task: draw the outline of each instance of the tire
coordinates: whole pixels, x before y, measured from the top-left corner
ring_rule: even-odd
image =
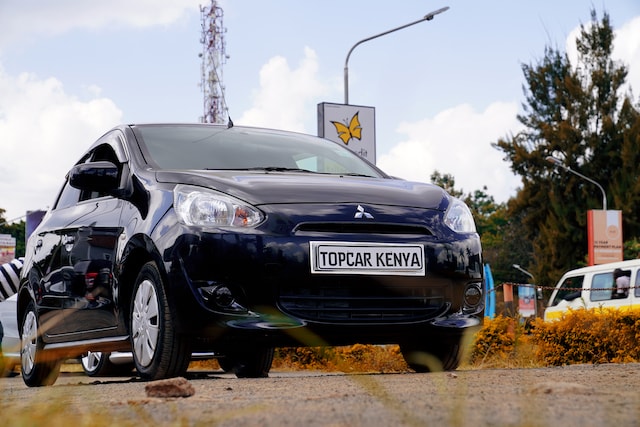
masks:
[[[87,376],[94,377],[115,376],[128,375],[133,369],[134,365],[129,363],[121,364],[115,364],[110,361],[110,353],[94,352],[89,352],[80,358],[83,370]]]
[[[41,337],[41,331],[39,325],[34,303],[30,301],[22,321],[21,328],[21,371],[23,380],[28,387],[37,387],[51,385],[55,383],[59,374],[61,362],[62,361],[52,358],[43,351],[43,343]]]
[[[410,368],[416,372],[422,373],[427,372],[453,371],[459,366],[462,354],[460,340],[447,340],[428,345],[402,344],[400,346],[403,357]]]
[[[143,380],[153,380],[169,378],[184,375],[188,368],[191,354],[190,347],[190,340],[176,331],[174,325],[172,315],[161,276],[155,263],[150,261],[141,268],[135,283],[130,313],[130,333],[135,367]]]
[[[225,372],[234,373],[239,378],[267,378],[271,367],[274,355],[274,348],[269,347],[267,348],[252,348],[229,352],[222,358],[218,360],[219,365]]]
[[[216,359],[221,369],[226,373],[233,373],[234,371],[234,362],[226,356],[224,356]]]

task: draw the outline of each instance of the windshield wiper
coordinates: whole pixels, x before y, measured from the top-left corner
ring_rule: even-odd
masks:
[[[259,171],[276,172],[280,172],[284,171],[287,172],[291,171],[295,172],[318,173],[310,170],[297,168],[280,167],[271,166],[267,167],[251,167],[245,168],[241,167],[233,168],[204,168],[204,170],[232,171]]]
[[[277,172],[298,172],[313,173],[317,173],[315,172],[310,170],[297,168],[281,167],[271,166],[267,166],[269,167],[257,167],[247,168],[246,170],[258,171]]]
[[[341,173],[338,175],[351,176],[358,177],[362,177],[375,178],[375,177],[370,175],[358,173]]]

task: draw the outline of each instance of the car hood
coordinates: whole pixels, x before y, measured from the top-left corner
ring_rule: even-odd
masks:
[[[393,179],[283,172],[213,171],[194,171],[190,172],[180,171],[156,171],[157,182],[195,185],[214,189],[241,199],[253,205],[309,203],[363,203],[396,206],[408,206],[429,209],[445,210],[448,205],[447,193],[437,185]]]

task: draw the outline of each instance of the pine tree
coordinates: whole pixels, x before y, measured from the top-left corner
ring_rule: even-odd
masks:
[[[607,208],[623,210],[624,237],[636,236],[640,230],[637,211],[640,206],[640,156],[638,148],[640,129],[639,115],[632,102],[630,92],[625,94],[626,67],[612,60],[614,33],[607,13],[599,22],[596,12],[592,10],[590,23],[582,26],[576,42],[578,53],[577,63],[572,65],[567,54],[547,46],[544,57],[536,64],[522,65],[526,83],[524,89],[526,101],[518,119],[526,128],[519,134],[498,140],[494,145],[504,152],[514,172],[522,177],[523,187],[509,205],[510,215],[521,219],[522,231],[533,246],[532,260],[529,265],[539,284],[552,285],[565,270],[585,264],[588,249],[586,223],[587,209],[602,209],[602,192],[593,184],[562,169],[557,169],[545,160],[548,155],[560,159],[564,164],[601,184],[612,202]]]

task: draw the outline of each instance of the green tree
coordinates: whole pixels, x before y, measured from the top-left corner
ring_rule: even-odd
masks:
[[[435,170],[430,177],[431,183],[438,185],[454,197],[459,198],[463,198],[463,191],[455,189],[455,178],[450,174],[441,174],[439,171]]]
[[[614,33],[607,13],[599,22],[596,12],[592,11],[590,24],[582,26],[577,42],[578,58],[576,64],[572,64],[566,54],[547,46],[543,58],[536,64],[522,66],[526,82],[524,112],[517,117],[526,128],[520,133],[499,140],[493,145],[503,151],[514,172],[522,177],[523,187],[509,205],[509,215],[521,218],[521,232],[533,247],[533,258],[530,268],[539,284],[552,285],[565,270],[585,264],[587,250],[586,212],[590,209],[602,209],[602,195],[592,183],[561,169],[556,171],[545,159],[550,155],[560,159],[564,164],[598,182],[605,188],[613,203],[608,207],[623,210],[624,235],[630,237],[638,235],[639,178],[640,154],[638,149],[640,125],[637,111],[633,106],[630,94],[625,93],[626,67],[612,60]]]

